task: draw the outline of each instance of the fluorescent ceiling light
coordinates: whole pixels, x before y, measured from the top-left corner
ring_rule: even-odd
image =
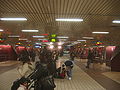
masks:
[[[34,38],[44,38],[46,36],[31,36]]]
[[[87,41],[85,40],[76,40],[79,41]]]
[[[120,20],[113,20],[112,23],[120,23]]]
[[[0,31],[5,31],[2,29],[0,29]]]
[[[61,19],[56,19],[56,21],[70,21],[73,22],[71,21],[76,22],[80,22],[84,20],[82,19],[71,19],[59,18]]]
[[[19,38],[21,36],[17,35],[10,35],[7,37],[14,38]]]
[[[22,30],[22,32],[39,32],[39,30]]]
[[[27,40],[29,39],[23,38],[19,38],[19,40]]]
[[[0,18],[0,20],[7,21],[26,21],[28,19],[24,18]]]
[[[40,40],[48,40],[46,39],[37,39]]]
[[[95,39],[92,37],[83,37],[81,38],[88,39]]]
[[[57,36],[57,38],[64,39],[70,38],[66,36]]]
[[[94,34],[109,34],[109,32],[91,32]]]
[[[58,40],[62,42],[62,41],[66,41],[68,39],[66,38],[59,38]]]

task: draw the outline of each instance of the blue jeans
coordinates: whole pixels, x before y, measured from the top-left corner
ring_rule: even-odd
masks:
[[[67,72],[67,76],[70,77],[72,77],[72,67],[71,69],[68,65],[67,68],[68,68],[66,72]]]

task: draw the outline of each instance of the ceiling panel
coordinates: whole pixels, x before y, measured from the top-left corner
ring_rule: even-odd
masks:
[[[120,0],[0,0],[0,17],[24,17],[28,19],[27,21],[23,22],[12,22],[0,21],[0,28],[2,28],[12,33],[20,34],[24,34],[20,31],[23,29],[38,29],[41,31],[38,33],[29,33],[29,35],[47,33],[57,33],[55,34],[69,36],[72,41],[72,38],[76,39],[82,38],[82,36],[96,36],[91,34],[92,31],[108,31],[112,33],[115,32],[111,29],[117,29],[115,28],[120,26],[112,23],[112,20],[119,19],[120,19]],[[85,21],[81,22],[58,22],[54,20],[57,18],[81,18]],[[113,36],[113,40],[115,40],[119,37],[114,37],[114,35],[115,34],[111,34],[107,36],[108,38]]]

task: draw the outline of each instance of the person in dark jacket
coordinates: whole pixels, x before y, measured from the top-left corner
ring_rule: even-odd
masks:
[[[73,53],[72,51],[70,54],[71,61],[72,59],[74,62],[75,55],[74,51]]]
[[[87,64],[86,68],[89,68],[90,64],[93,63],[94,56],[94,52],[93,54],[92,50],[89,50],[89,52],[87,57],[88,61],[87,59]]]
[[[27,50],[25,49],[26,50],[22,50],[18,58],[19,58],[19,61],[25,62],[30,60],[30,56]]]
[[[35,61],[35,58],[36,54],[34,49],[30,50],[29,53],[30,57],[33,62]]]
[[[52,71],[50,69],[49,64],[51,67],[50,63],[51,63],[50,57],[51,59],[50,55],[51,57],[50,52],[46,51],[48,50],[44,50],[40,53],[40,57],[38,58],[40,58],[40,62],[38,64],[37,62],[36,69],[36,73],[35,71],[34,76],[33,74],[31,78],[35,80],[36,81],[35,84],[35,89],[33,90],[54,90],[55,86],[54,80],[52,75]]]

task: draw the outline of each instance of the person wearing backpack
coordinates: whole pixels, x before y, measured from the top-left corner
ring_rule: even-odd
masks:
[[[66,62],[64,63],[66,67],[66,73],[69,80],[73,79],[72,78],[72,74],[73,64],[74,64],[72,60],[66,60],[68,61],[64,61]]]

